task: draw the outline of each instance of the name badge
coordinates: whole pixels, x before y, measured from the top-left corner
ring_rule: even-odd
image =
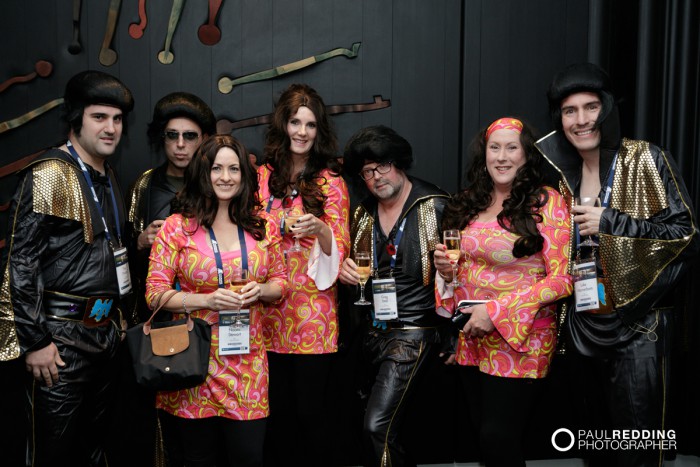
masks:
[[[373,298],[375,319],[381,321],[398,319],[398,313],[396,293],[396,286],[395,279],[391,278],[385,279],[374,279],[372,282]]]
[[[218,355],[233,355],[246,354],[250,353],[250,309],[242,309],[238,311],[219,311],[219,342]]]
[[[119,290],[120,295],[123,296],[131,292],[132,288],[130,272],[127,253],[127,248],[123,247],[115,250],[114,253]]]
[[[596,265],[595,261],[587,260],[575,263],[573,267],[574,290],[575,296],[575,311],[578,312],[595,310],[599,309],[598,283],[597,276]]]

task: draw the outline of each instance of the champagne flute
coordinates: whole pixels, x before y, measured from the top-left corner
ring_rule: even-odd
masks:
[[[601,202],[599,197],[576,197],[575,204],[579,206],[586,206],[599,207],[601,206]],[[580,243],[580,246],[593,247],[597,247],[598,243],[594,240],[592,236],[586,236],[585,240]]]
[[[249,272],[247,269],[237,268],[233,268],[230,281],[231,289],[234,293],[241,294],[242,290],[249,281]],[[235,324],[238,325],[242,324],[240,318],[241,303],[238,307],[238,312]]]
[[[459,229],[448,229],[443,232],[444,243],[447,247],[446,254],[451,261],[455,261],[455,263],[452,267],[453,273],[453,278],[449,285],[453,287],[461,286],[462,284],[457,278],[457,271],[459,258],[461,257],[461,233]]]
[[[366,282],[368,281],[371,271],[371,258],[369,252],[363,251],[361,252],[356,252],[355,257],[355,262],[357,266],[357,272],[360,276],[359,282],[360,284],[360,299],[353,304],[357,305],[371,305],[370,301],[366,300],[364,295]]]
[[[285,234],[291,235],[295,234],[292,228],[298,221],[300,217],[304,215],[303,207],[295,206],[286,211],[285,212]],[[294,245],[287,251],[292,252],[297,252],[302,251],[301,246],[297,237],[295,235],[294,240]]]

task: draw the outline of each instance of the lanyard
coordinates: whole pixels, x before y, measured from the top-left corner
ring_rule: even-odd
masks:
[[[407,218],[405,216],[400,225],[394,240],[393,244],[394,248],[390,263],[390,276],[393,276],[393,271],[396,265],[396,260],[398,252],[399,245],[401,240]],[[378,232],[379,223],[377,218],[374,223],[375,227],[372,232],[372,244],[375,245],[374,252],[373,262],[375,271],[379,271],[378,264],[378,257],[377,250],[375,242],[375,232]]]
[[[615,170],[619,152],[616,153],[611,165],[605,185],[603,188],[604,195],[601,201],[601,207],[605,208],[609,207]],[[575,225],[576,239],[576,246],[580,245],[580,236],[579,229],[578,225]]]
[[[225,288],[226,286],[224,279],[223,264],[220,252],[213,228],[209,227],[209,232],[212,244],[212,248],[215,258],[217,268],[218,288]],[[241,263],[243,271],[248,269],[248,261],[247,246],[245,242],[245,236],[243,228],[238,224],[238,232],[241,255]]]
[[[283,197],[281,203],[281,208],[284,209],[291,207],[294,200],[298,195],[298,191],[295,187],[289,196]],[[275,199],[274,195],[271,194],[269,198],[268,204],[266,208],[266,212],[270,213],[272,206],[273,202]],[[284,206],[286,198],[290,198],[289,206]]]
[[[102,207],[96,193],[94,186],[89,173],[85,165],[69,140],[66,145],[74,159],[77,161],[82,171],[90,190],[103,224],[107,241],[112,245],[111,237],[104,214]],[[119,222],[119,214],[113,188],[111,183],[111,179],[108,172],[106,174],[112,201],[119,246],[121,246],[121,232]]]

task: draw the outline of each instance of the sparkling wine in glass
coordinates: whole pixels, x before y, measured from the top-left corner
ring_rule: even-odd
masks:
[[[231,291],[240,295],[242,290],[249,281],[249,272],[247,269],[237,268],[233,268],[230,281]],[[238,325],[242,324],[240,318],[240,313],[236,317],[236,320],[235,324]],[[239,313],[242,306],[239,304],[238,309]]]
[[[296,206],[291,208],[285,212],[285,234],[290,235],[295,234],[292,228],[296,223],[300,217],[304,215],[303,208],[298,206]],[[297,237],[294,237],[294,245],[287,251],[294,252],[303,251]]]
[[[457,270],[459,258],[461,257],[461,232],[457,229],[448,229],[443,232],[443,241],[447,248],[446,253],[448,257],[451,261],[455,261],[455,263],[452,267],[453,279],[449,285],[456,287],[462,285],[460,281],[457,278]]]
[[[579,206],[588,206],[599,207],[601,206],[601,202],[600,198],[596,197],[576,197],[575,204]],[[597,241],[594,240],[592,236],[587,236],[580,244],[580,246],[593,247],[597,247],[598,245]]]
[[[357,272],[360,276],[359,282],[360,284],[360,299],[353,304],[357,305],[371,305],[371,302],[365,299],[365,286],[371,273],[371,258],[369,252],[363,252],[365,251],[355,253],[355,262],[357,266]]]

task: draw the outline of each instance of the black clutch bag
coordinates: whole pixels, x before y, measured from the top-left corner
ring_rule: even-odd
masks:
[[[489,302],[486,300],[461,300],[458,304],[456,309],[451,319],[452,323],[460,330],[461,330],[471,317],[471,308],[476,305]]]

